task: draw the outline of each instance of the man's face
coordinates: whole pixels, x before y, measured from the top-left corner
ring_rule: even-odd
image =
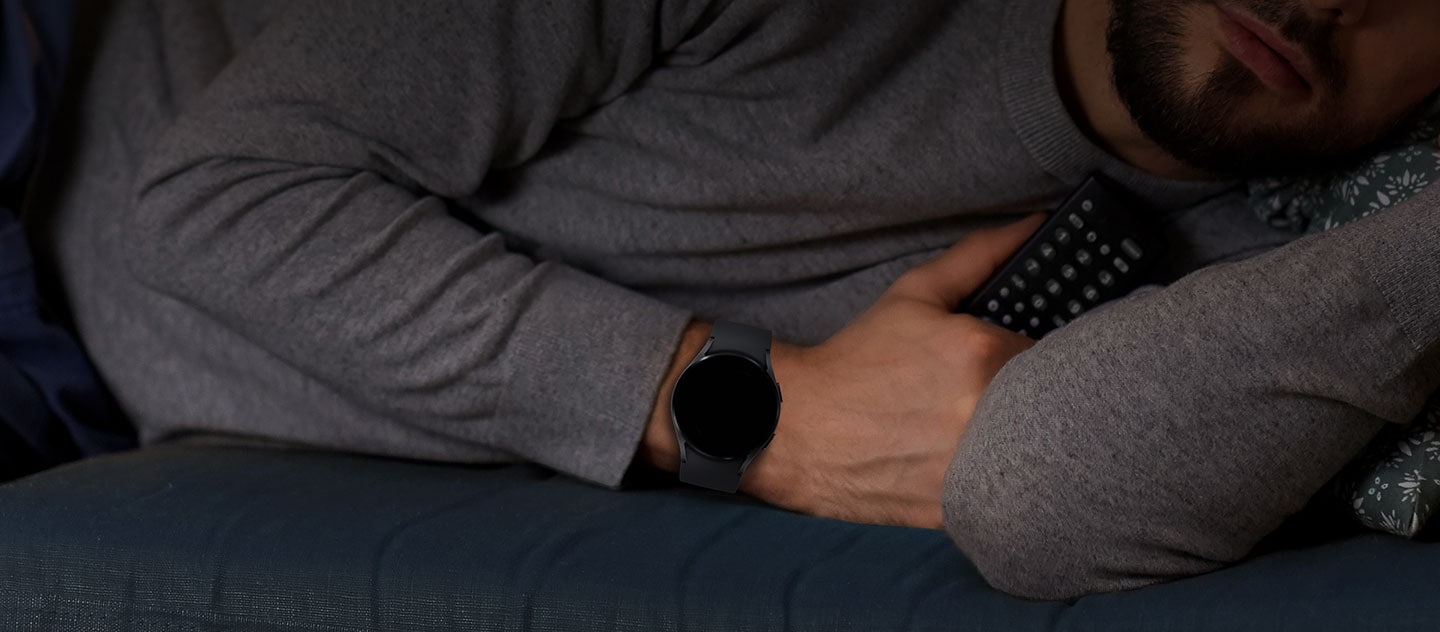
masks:
[[[1219,174],[1239,177],[1304,173],[1333,168],[1354,159],[1413,120],[1418,107],[1440,88],[1440,0],[1115,0],[1108,36],[1116,88],[1140,129],[1168,152],[1192,166]]]

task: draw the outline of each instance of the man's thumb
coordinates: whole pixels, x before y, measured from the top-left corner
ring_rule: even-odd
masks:
[[[1044,222],[1046,213],[1035,213],[1015,222],[1002,226],[975,230],[934,258],[911,269],[896,283],[895,289],[910,297],[943,306],[951,312],[969,295],[974,292],[1026,242]]]

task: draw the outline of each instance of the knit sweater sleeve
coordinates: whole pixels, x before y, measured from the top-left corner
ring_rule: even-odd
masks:
[[[945,512],[948,532],[993,585],[1030,598],[1058,598],[1132,588],[1215,570],[1240,559],[1286,518],[1296,512],[1388,423],[1409,423],[1440,385],[1440,187],[1433,187],[1397,208],[1249,259],[1203,269],[1167,287],[1133,297],[1048,337],[1007,365],[987,389],[953,459],[947,478]]]
[[[454,199],[472,199],[492,171],[522,164],[539,153],[557,122],[580,115],[622,94],[699,20],[703,3],[666,0],[545,2],[444,0],[302,2],[258,36],[183,113],[149,155],[137,186],[128,261],[141,281],[197,309],[370,411],[465,444],[500,450],[602,484],[616,487],[633,457],[665,371],[690,313],[563,264],[508,249],[504,234],[457,220]],[[381,445],[391,439],[376,429],[356,427],[354,434]],[[283,432],[257,420],[259,434]]]

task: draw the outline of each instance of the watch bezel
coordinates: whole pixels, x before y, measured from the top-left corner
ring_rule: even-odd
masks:
[[[748,462],[760,450],[767,446],[777,428],[782,405],[781,393],[773,372],[768,351],[763,364],[748,354],[725,350],[710,353],[710,349],[714,342],[712,338],[690,364],[682,371],[670,393],[670,418],[679,443],[681,461],[684,462],[688,456],[687,451],[692,450],[707,458],[717,461],[739,461]],[[681,429],[676,410],[676,396],[680,390],[679,386],[691,369],[707,361],[724,356],[739,358],[759,369],[768,379],[769,388],[773,391],[775,407],[763,439],[748,449],[744,455],[736,456],[719,456],[712,454],[693,444]]]

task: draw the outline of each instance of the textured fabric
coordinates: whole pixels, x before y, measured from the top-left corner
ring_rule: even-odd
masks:
[[[1376,217],[1296,243],[1258,258],[1201,271],[1167,288],[1141,292],[1052,335],[1005,367],[982,399],[946,477],[946,523],[952,536],[990,582],[1014,593],[1042,599],[1137,587],[1213,570],[1242,558],[1268,533],[1310,499],[1388,423],[1412,421],[1440,379],[1440,191],[1432,190]],[[1008,66],[1020,77],[1049,77],[1050,66],[1036,61]],[[1039,26],[1019,16],[1006,31],[1020,35]]]
[[[1440,179],[1440,101],[1436,102],[1415,130],[1403,136],[1398,146],[1383,151],[1355,170],[1331,176],[1292,180],[1273,180],[1251,183],[1252,204],[1274,225],[1320,233],[1404,203]],[[1336,490],[1352,509],[1357,519],[1367,527],[1407,537],[1416,535],[1440,507],[1440,395],[1435,396],[1427,410],[1407,426],[1387,429],[1335,482]]]
[[[1425,412],[1409,425],[1386,429],[1336,480],[1335,491],[1339,497],[1353,512],[1356,519],[1368,528],[1406,537],[1413,537],[1421,533],[1440,508],[1440,395],[1432,399]]]
[[[1242,558],[1287,516],[1299,510],[1388,424],[1409,423],[1440,385],[1440,187],[1432,187],[1392,209],[1254,257],[1201,270],[1163,289],[1138,293],[1051,335],[1007,364],[983,395],[947,474],[945,516],[949,532],[990,581],[1007,591],[1036,598],[1056,598],[1143,586],[1218,569]]]
[[[1059,15],[1056,0],[920,0],[902,3],[734,2],[271,2],[119,1],[103,25],[76,130],[69,178],[55,195],[57,249],[77,318],[99,364],[150,443],[203,435],[253,438],[368,453],[463,462],[533,461],[600,484],[618,485],[632,459],[681,331],[689,317],[722,318],[769,328],[791,343],[818,343],[852,319],[901,274],[973,229],[1054,205],[1091,171],[1101,170],[1152,205],[1175,246],[1166,274],[1177,276],[1218,259],[1273,246],[1293,237],[1236,217],[1246,207],[1231,183],[1181,183],[1153,178],[1120,163],[1089,143],[1068,118],[1049,75],[1015,75],[1010,58],[1049,59],[1050,29],[1002,29],[1009,9],[1044,27]]]
[[[385,631],[737,631],[1194,632],[1415,632],[1434,629],[1433,576],[1440,563],[1440,546],[1374,535],[1308,548],[1277,551],[1217,573],[1151,588],[1066,602],[1025,602],[991,590],[939,531],[862,525],[802,516],[737,497],[652,483],[618,494],[531,465],[468,468],[321,454],[163,447],[62,467],[0,489],[0,619],[8,632],[116,630]]]
[[[56,105],[70,40],[73,3],[66,0],[0,0],[0,481],[81,457],[135,446],[135,440],[73,336],[47,318],[41,309],[29,245],[15,212],[21,207],[28,181]]]

